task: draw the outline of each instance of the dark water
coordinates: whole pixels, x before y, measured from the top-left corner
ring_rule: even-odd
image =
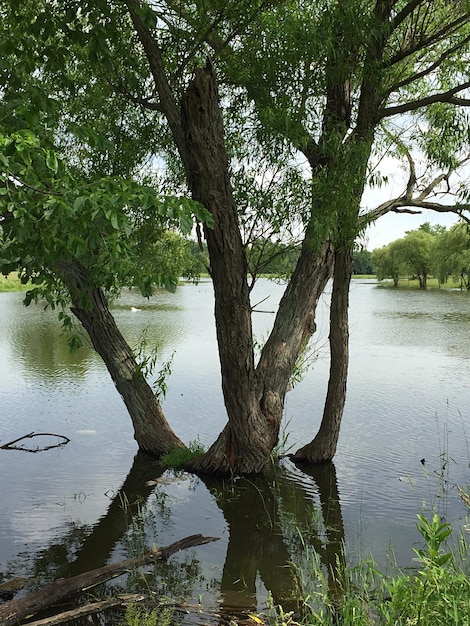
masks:
[[[293,556],[301,561],[302,540],[313,546],[324,564],[334,563],[343,540],[351,562],[371,554],[384,569],[393,553],[400,566],[412,566],[413,547],[420,540],[415,524],[417,513],[436,511],[463,528],[467,511],[454,485],[470,485],[470,297],[455,291],[412,292],[381,289],[368,282],[354,282],[351,291],[351,359],[347,401],[339,447],[334,464],[310,470],[298,469],[288,460],[267,476],[229,481],[164,474],[164,481],[148,487],[145,482],[161,475],[153,460],[137,454],[130,421],[123,404],[99,358],[88,347],[71,356],[52,312],[21,306],[22,294],[0,294],[0,445],[33,431],[61,434],[72,440],[64,447],[36,453],[0,450],[1,501],[0,516],[0,580],[27,574],[42,579],[72,575],[124,557],[155,544],[164,545],[196,532],[219,537],[218,541],[175,556],[145,583],[157,592],[183,596],[210,606],[256,608],[264,605],[268,592],[288,606],[299,575],[287,566]],[[136,345],[144,331],[149,343],[159,343],[159,366],[175,351],[164,410],[176,433],[187,442],[197,438],[207,446],[214,440],[226,420],[221,394],[213,316],[212,286],[208,281],[196,285],[182,285],[174,295],[162,292],[147,302],[129,291],[113,306],[117,321],[130,343]],[[328,375],[328,296],[319,305],[314,359],[302,383],[288,394],[285,416],[287,441],[294,449],[312,438],[320,422]],[[261,303],[254,321],[257,338],[265,338],[283,288],[262,280],[252,300]],[[55,442],[46,436],[39,444]]]

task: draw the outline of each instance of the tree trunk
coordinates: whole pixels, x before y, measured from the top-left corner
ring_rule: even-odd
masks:
[[[167,422],[160,405],[142,373],[131,349],[121,334],[109,309],[107,301],[102,289],[93,285],[85,267],[75,261],[68,262],[64,261],[59,268],[59,274],[63,279],[69,290],[72,303],[72,311],[86,330],[96,351],[102,358],[130,414],[134,428],[134,435],[140,450],[159,455],[177,447],[185,446],[174,433]]]
[[[348,325],[349,290],[352,271],[352,249],[348,246],[335,251],[335,260],[333,284],[330,312],[330,373],[327,393],[321,425],[319,430],[313,441],[298,450],[294,456],[294,460],[303,460],[313,463],[320,463],[330,461],[335,454],[339,435],[341,422],[346,396],[346,388],[348,365],[349,334]]]
[[[316,304],[330,273],[331,251],[328,245],[313,246],[313,237],[307,232],[300,261],[276,317],[275,332],[263,351],[259,366],[255,371],[246,257],[240,232],[230,180],[228,158],[224,143],[224,131],[216,81],[210,60],[204,68],[196,68],[194,76],[182,98],[180,111],[166,75],[161,52],[152,34],[140,16],[136,0],[124,0],[144,49],[160,100],[160,107],[168,122],[184,166],[192,197],[203,204],[213,217],[214,228],[205,228],[215,297],[215,315],[224,400],[229,420],[216,441],[204,455],[188,464],[188,470],[217,474],[247,474],[261,472],[269,460],[271,451],[277,442],[287,384],[299,352],[313,332]]]
[[[224,131],[218,96],[218,90],[211,64],[208,62],[205,68],[196,68],[195,75],[182,99],[182,120],[185,142],[181,149],[192,196],[206,207],[214,219],[214,228],[205,228],[215,299],[215,315],[224,400],[229,422],[208,452],[189,466],[194,470],[218,474],[238,473],[245,474],[260,472],[269,460],[269,455],[277,440],[277,422],[261,411],[254,362],[250,295],[247,280],[247,261],[238,223],[237,213],[230,181],[228,159],[224,143]]]
[[[280,421],[283,410],[285,393],[299,354],[309,341],[315,330],[315,314],[318,301],[331,275],[333,264],[333,252],[329,243],[324,244],[320,249],[314,248],[307,237],[304,242],[299,260],[279,305],[272,331],[262,351],[257,370],[261,396],[261,406],[263,411],[276,417]]]

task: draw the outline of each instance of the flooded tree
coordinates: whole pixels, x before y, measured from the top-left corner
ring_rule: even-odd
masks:
[[[126,0],[120,2],[68,3],[65,8],[41,2],[41,9],[5,2],[4,13],[10,30],[4,52],[14,70],[3,74],[6,98],[33,66],[36,94],[48,93],[64,117],[51,139],[83,175],[102,173],[103,169],[135,175],[145,159],[165,158],[168,176],[165,184],[187,193],[210,217],[202,226],[209,253],[223,391],[228,421],[215,443],[190,467],[199,472],[221,474],[262,472],[278,439],[286,391],[298,357],[315,330],[315,308],[329,278],[333,277],[330,317],[330,377],[320,430],[314,439],[295,453],[296,459],[317,463],[331,460],[336,450],[345,400],[348,365],[348,300],[355,240],[368,224],[390,211],[411,211],[423,208],[461,213],[467,207],[464,189],[454,205],[439,203],[432,196],[451,188],[453,172],[467,160],[468,67],[464,59],[469,47],[469,11],[465,2],[368,0],[348,4],[326,0],[321,4],[251,2],[164,4]],[[259,359],[255,361],[245,233],[250,219],[266,224],[270,236],[295,232],[300,242],[300,254]],[[405,163],[410,175],[400,194],[370,211],[361,205],[365,185],[384,182],[374,167],[390,152]],[[240,180],[247,172],[255,182],[262,167],[272,172],[268,187],[275,185],[282,163],[289,172],[277,186],[286,206],[269,201],[263,209],[242,197]],[[26,50],[13,35],[16,29],[32,33]],[[6,203],[2,218],[13,223],[19,215]],[[101,140],[109,135],[123,150],[123,155]],[[112,345],[105,341],[99,344],[105,362]],[[422,153],[426,167],[416,166],[415,151]],[[96,311],[92,311],[87,330],[94,333]],[[135,159],[126,144],[126,136],[136,147]],[[4,188],[11,193],[11,179],[6,175]],[[96,117],[96,129],[85,131]],[[168,431],[164,441],[175,443]],[[144,208],[156,210],[150,202]]]

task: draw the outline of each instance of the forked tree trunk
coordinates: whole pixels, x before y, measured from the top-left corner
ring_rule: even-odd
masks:
[[[130,414],[134,428],[134,435],[140,450],[160,455],[176,447],[184,447],[184,445],[174,433],[168,424],[158,401],[143,375],[130,347],[121,334],[109,309],[107,301],[102,289],[92,285],[87,270],[76,261],[68,262],[64,261],[58,270],[69,290],[72,303],[72,311],[86,330],[96,351],[102,358]]]
[[[328,387],[322,421],[318,432],[313,441],[298,450],[294,456],[294,460],[302,460],[312,463],[320,463],[330,461],[336,452],[346,395],[346,387],[349,357],[349,333],[348,324],[349,290],[352,271],[352,248],[345,247],[335,251],[335,260],[330,311],[330,371]]]
[[[263,352],[257,371],[254,366],[253,341],[245,249],[242,242],[230,180],[228,160],[224,143],[224,132],[216,82],[210,61],[205,68],[196,68],[194,77],[183,96],[180,109],[167,78],[160,50],[150,31],[142,19],[135,0],[124,0],[144,49],[160,100],[160,108],[167,119],[184,166],[189,187],[194,199],[202,203],[215,220],[213,228],[205,229],[215,296],[215,313],[223,393],[229,421],[216,441],[205,454],[191,463],[188,469],[215,474],[247,474],[260,472],[269,461],[271,451],[277,442],[287,384],[299,352],[313,331],[316,304],[322,292],[331,268],[331,251],[327,245],[315,250],[307,233],[301,258],[277,315],[274,334]]]
[[[215,314],[224,399],[229,421],[216,441],[205,455],[190,464],[192,470],[216,474],[247,474],[260,472],[269,461],[271,452],[277,441],[283,413],[285,392],[299,352],[313,333],[316,305],[330,274],[332,253],[328,244],[316,250],[308,239],[304,243],[300,260],[280,305],[271,337],[263,351],[258,368],[254,368],[253,341],[245,249],[242,243],[229,175],[228,159],[224,143],[224,132],[215,77],[210,64],[197,69],[182,101],[182,123],[185,134],[184,161],[193,198],[204,204],[214,217],[214,228],[205,228],[215,295]]]

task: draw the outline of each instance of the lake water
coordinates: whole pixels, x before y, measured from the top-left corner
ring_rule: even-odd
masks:
[[[218,541],[175,556],[150,583],[160,592],[184,596],[211,606],[262,608],[269,590],[276,601],[287,603],[296,578],[287,564],[299,552],[298,528],[326,564],[334,561],[341,542],[345,541],[350,562],[371,554],[383,569],[393,556],[401,567],[412,566],[413,551],[420,539],[415,525],[417,513],[436,511],[465,531],[467,510],[455,487],[470,485],[470,295],[448,290],[422,292],[379,288],[369,281],[353,281],[351,292],[351,352],[347,402],[335,464],[303,472],[286,459],[276,471],[257,479],[228,481],[165,474],[164,481],[149,487],[145,483],[161,474],[152,459],[137,454],[130,419],[100,359],[87,347],[71,355],[53,312],[34,306],[23,308],[21,294],[0,293],[0,445],[34,431],[64,435],[71,440],[66,446],[36,453],[0,449],[1,502],[0,515],[0,581],[26,574],[41,580],[70,575],[113,561],[153,544],[164,545],[196,532],[219,537]],[[161,291],[148,301],[128,291],[112,306],[118,323],[129,342],[135,346],[144,331],[148,341],[159,344],[159,368],[175,350],[164,411],[177,434],[186,442],[198,439],[208,447],[225,423],[214,326],[212,286],[208,280],[195,285],[183,283],[174,295]],[[284,429],[294,450],[314,437],[321,418],[328,376],[328,293],[318,308],[314,359],[302,383],[287,394]],[[264,312],[255,313],[254,324],[258,339],[266,336],[284,287],[262,280],[252,298]],[[26,440],[25,445],[35,446],[54,442],[52,438]]]

